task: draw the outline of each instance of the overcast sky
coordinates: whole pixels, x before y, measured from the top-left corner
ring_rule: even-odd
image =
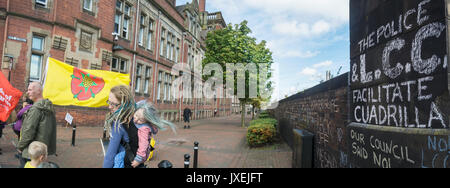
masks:
[[[274,68],[276,73],[274,78],[276,89],[273,98],[280,99],[316,85],[325,78],[325,74],[328,69],[335,77],[339,69],[342,66],[341,74],[349,71],[349,0],[236,0],[206,0],[206,10],[210,12],[221,11],[227,24],[229,23],[237,24],[245,20],[249,21],[249,26],[253,31],[252,36],[258,39],[258,41],[265,40],[268,42],[268,47],[272,50],[275,63]],[[177,0],[177,5],[184,4],[193,0]]]

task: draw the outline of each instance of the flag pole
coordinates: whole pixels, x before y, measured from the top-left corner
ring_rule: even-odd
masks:
[[[46,79],[48,70],[49,62],[49,58],[51,58],[50,54],[48,58],[47,57],[46,67],[45,68],[43,80],[41,81],[42,85],[42,88],[45,88]]]

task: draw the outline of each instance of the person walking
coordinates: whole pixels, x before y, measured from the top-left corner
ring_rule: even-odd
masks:
[[[105,127],[110,136],[110,142],[105,155],[103,163],[103,168],[124,168],[126,164],[124,162],[126,155],[126,147],[130,146],[130,141],[129,136],[127,131],[130,127],[135,109],[135,104],[134,99],[128,86],[120,85],[112,88],[107,102],[109,106],[110,113],[106,115],[105,123]],[[131,161],[130,164],[131,167]]]
[[[190,118],[192,115],[192,111],[187,107],[186,107],[183,112],[184,124],[184,129],[190,129]]]
[[[38,141],[44,143],[48,148],[48,155],[52,155],[56,154],[56,137],[57,133],[55,111],[53,105],[51,101],[47,99],[43,99],[43,90],[42,85],[38,82],[33,82],[28,86],[27,94],[34,103],[28,110],[24,115],[21,131],[21,135],[17,147],[18,152],[21,153],[21,160],[20,158],[21,167],[24,167],[25,163],[31,161],[28,149],[30,144],[34,141]]]

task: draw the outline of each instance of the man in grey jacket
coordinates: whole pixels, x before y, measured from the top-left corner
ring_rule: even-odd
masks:
[[[55,113],[52,102],[47,99],[43,99],[43,90],[41,84],[38,82],[34,82],[29,85],[27,93],[29,97],[34,103],[32,107],[25,113],[22,126],[20,140],[17,146],[18,151],[22,153],[21,166],[22,168],[26,162],[30,160],[28,150],[28,146],[34,141],[39,141],[47,145],[48,149],[48,155],[56,154],[56,120]]]

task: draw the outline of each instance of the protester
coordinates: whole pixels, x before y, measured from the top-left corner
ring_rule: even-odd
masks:
[[[20,131],[22,126],[24,115],[31,107],[32,106],[34,102],[30,99],[27,97],[26,97],[23,103],[23,108],[17,113],[16,118],[17,116],[17,121],[14,123],[13,128],[14,133],[17,135],[19,141],[20,139]]]
[[[152,103],[148,103],[144,100],[137,103],[137,109],[134,115],[133,121],[135,125],[138,130],[138,149],[135,157],[131,165],[134,168],[141,166],[147,159],[151,151],[150,142],[153,135],[158,133],[158,129],[164,130],[169,126],[176,134],[176,126],[172,123],[168,121],[160,119],[158,112]]]
[[[37,168],[39,165],[47,160],[47,146],[43,143],[38,141],[34,141],[29,145],[28,152],[31,159],[31,161],[29,161],[25,164],[24,168]]]
[[[105,155],[103,164],[103,168],[123,168],[125,164],[121,163],[125,160],[119,160],[124,158],[126,153],[126,147],[130,140],[128,136],[127,130],[130,126],[135,108],[134,98],[131,93],[130,89],[126,85],[121,85],[115,87],[111,89],[107,103],[108,103],[110,112],[107,116],[105,120],[105,127],[108,131],[110,136],[110,142]],[[115,155],[122,156],[117,159]]]
[[[190,118],[192,114],[192,111],[187,107],[186,107],[183,112],[184,124],[184,129],[188,128],[189,130],[190,128]]]
[[[34,141],[39,141],[47,145],[48,149],[48,155],[56,154],[56,133],[57,135],[55,113],[52,102],[47,99],[43,99],[43,90],[41,84],[38,82],[33,82],[28,86],[27,94],[34,103],[33,105],[24,115],[21,131],[21,137],[17,146],[18,153],[22,153],[21,164],[22,168],[26,162],[30,161],[29,151],[29,145]]]

